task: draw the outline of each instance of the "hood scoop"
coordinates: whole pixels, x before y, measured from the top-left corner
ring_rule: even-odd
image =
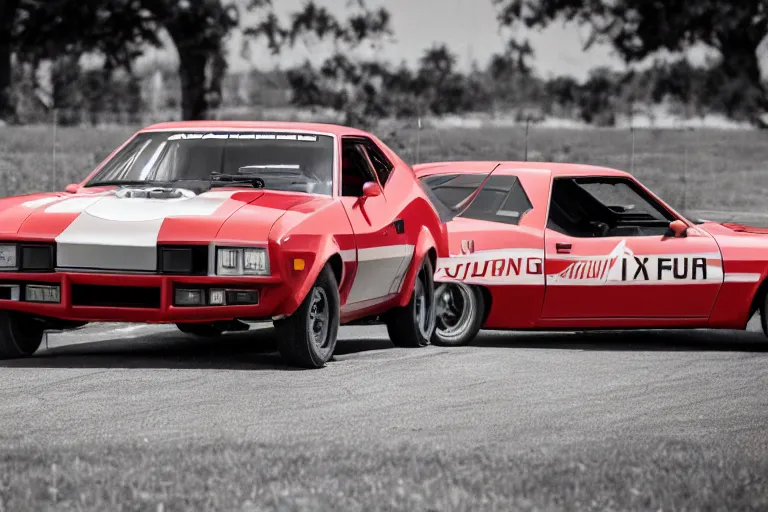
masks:
[[[150,187],[148,188],[122,188],[116,191],[115,196],[121,199],[126,198],[157,199],[171,199],[192,198],[197,195],[192,191],[186,189],[167,187]]]

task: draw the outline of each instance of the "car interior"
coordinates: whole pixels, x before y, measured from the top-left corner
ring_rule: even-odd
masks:
[[[363,185],[370,181],[377,182],[376,175],[378,174],[380,183],[383,187],[389,172],[387,164],[377,152],[366,145],[365,141],[353,139],[344,139],[342,145],[341,196],[359,197],[363,196]]]
[[[548,223],[547,228],[574,237],[654,236],[667,234],[670,222],[676,218],[631,181],[623,178],[603,177],[590,177],[586,178],[556,178],[553,183]]]

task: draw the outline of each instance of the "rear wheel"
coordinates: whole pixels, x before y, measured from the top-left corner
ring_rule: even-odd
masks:
[[[10,359],[28,357],[34,354],[41,344],[44,330],[42,325],[25,315],[3,311],[0,314],[0,359]]]
[[[326,265],[300,306],[291,316],[274,322],[278,337],[278,346],[280,354],[288,364],[304,368],[321,368],[330,360],[336,347],[339,323],[340,303],[337,283],[331,268]]]
[[[460,283],[446,283],[441,285],[436,289],[437,315],[436,329],[432,341],[435,345],[448,346],[461,346],[469,344],[477,335],[482,326],[484,315],[484,298],[479,288]]]
[[[435,303],[435,294],[433,276],[434,271],[430,261],[426,256],[421,265],[415,281],[414,288],[410,301],[405,307],[397,307],[390,311],[386,316],[385,320],[389,337],[393,344],[400,347],[422,347],[428,345],[435,329],[436,316]]]

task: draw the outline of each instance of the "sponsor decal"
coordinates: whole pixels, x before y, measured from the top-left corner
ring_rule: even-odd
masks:
[[[724,278],[722,264],[719,254],[674,254],[636,255],[622,240],[609,254],[605,255],[565,258],[554,256],[550,259],[545,274],[544,251],[535,249],[506,249],[475,252],[470,243],[462,243],[462,253],[448,258],[438,258],[435,281],[448,282],[457,281],[469,284],[502,285],[570,285],[610,285],[663,283],[667,284],[684,283],[689,284],[722,282]]]
[[[443,282],[459,281],[469,284],[544,284],[544,251],[535,249],[511,249],[501,250],[481,251],[438,259],[435,280]]]
[[[723,282],[723,274],[720,256],[716,254],[636,255],[626,245],[626,241],[622,240],[608,255],[579,259],[571,263],[562,271],[547,275],[547,284],[557,285],[618,284],[637,284],[658,282],[675,283]]]

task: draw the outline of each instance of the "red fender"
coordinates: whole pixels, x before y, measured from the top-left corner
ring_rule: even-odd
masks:
[[[409,269],[405,276],[401,290],[401,295],[398,302],[399,306],[403,307],[407,305],[411,298],[417,274],[423,260],[428,254],[430,250],[435,250],[437,244],[431,232],[426,226],[422,226],[414,250],[414,255]],[[435,262],[433,260],[433,268]],[[432,256],[437,256],[437,253]]]
[[[283,286],[287,287],[291,290],[276,314],[281,315],[289,315],[295,312],[306,297],[324,267],[331,257],[340,253],[339,245],[332,235],[317,236],[311,235],[306,236],[294,235],[276,251],[281,255],[282,274],[284,278]],[[292,265],[295,258],[303,259],[305,263],[304,270],[295,270]]]

